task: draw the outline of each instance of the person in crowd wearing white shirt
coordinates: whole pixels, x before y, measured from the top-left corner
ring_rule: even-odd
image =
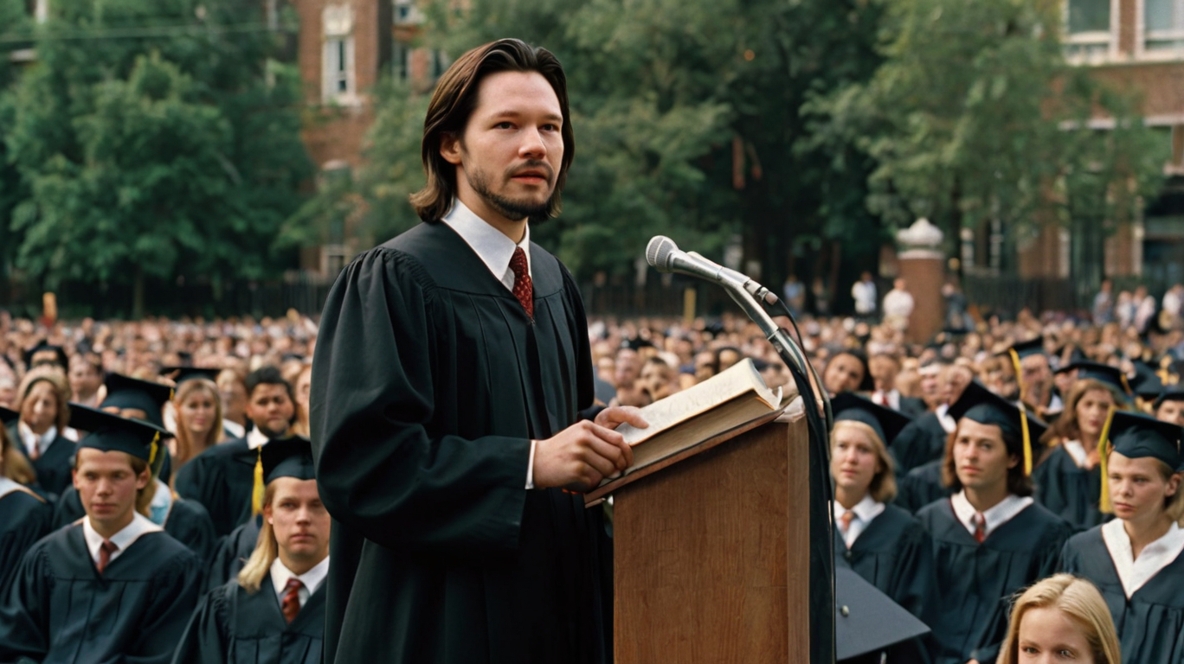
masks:
[[[886,294],[883,301],[882,308],[885,323],[894,329],[902,332],[908,329],[910,316],[915,306],[914,298],[908,290],[906,280],[901,277],[894,280],[893,289]]]
[[[1132,299],[1132,304],[1135,310],[1134,319],[1133,323],[1140,334],[1146,333],[1154,318],[1156,313],[1157,304],[1154,296],[1150,295],[1145,286],[1138,286],[1136,289]]]
[[[245,657],[258,664],[310,664],[320,661],[325,622],[325,581],[329,568],[330,517],[319,496],[310,445],[307,439],[295,437],[264,446],[260,451],[264,482],[263,522],[256,547],[236,578],[205,595],[177,648],[173,664],[206,664],[241,661]]]
[[[157,427],[77,405],[71,420],[90,433],[80,441],[72,477],[86,511],[86,517],[43,538],[25,554],[12,586],[0,607],[0,661],[28,660],[70,663],[129,661],[157,664],[167,663],[199,596],[202,564],[198,557],[136,510],[149,499],[145,491],[152,481],[151,462],[159,453],[165,431]]]
[[[44,366],[28,371],[18,389],[18,401],[16,409],[21,414],[15,431],[22,450],[31,463],[36,474],[39,488],[46,493],[52,502],[70,483],[71,463],[77,444],[64,435],[69,419],[70,388],[65,374],[55,366]]]
[[[229,440],[240,439],[245,437],[251,424],[246,412],[248,396],[245,384],[240,374],[231,369],[224,369],[218,376],[216,380],[222,404],[224,433],[223,440]]]
[[[1045,431],[1045,425],[979,384],[971,382],[948,411],[958,424],[946,447],[943,472],[945,482],[954,493],[921,509],[916,515],[932,537],[937,583],[941,593],[935,619],[930,625],[941,646],[938,664],[987,664],[995,661],[1006,633],[1010,594],[1054,572],[1060,548],[1071,533],[1068,524],[1032,500],[1031,467],[1032,443]]]
[[[907,417],[850,393],[843,393],[831,400],[835,421],[831,437],[831,474],[834,481],[835,556],[836,566],[849,567],[897,603],[924,621],[931,619],[925,612],[934,607],[933,595],[935,591],[931,543],[922,525],[906,511],[890,504],[896,493],[895,473],[888,445],[909,421]],[[888,661],[913,661],[922,646],[916,641],[892,648]]]
[[[861,273],[861,278],[852,287],[851,294],[854,301],[856,314],[863,318],[871,318],[875,315],[878,298],[876,285],[870,272]]]
[[[896,386],[896,379],[901,370],[901,363],[899,357],[889,352],[879,352],[871,355],[869,359],[869,371],[874,383],[875,389],[871,395],[871,400],[875,403],[900,413],[910,419],[916,418],[926,412],[927,408],[925,402],[920,398],[903,396]]]
[[[1184,431],[1180,426],[1138,414],[1119,412],[1113,416],[1102,457],[1105,478],[1102,508],[1118,517],[1068,540],[1062,553],[1062,570],[1089,580],[1098,587],[1106,601],[1118,631],[1124,662],[1184,662],[1184,597],[1179,590],[1184,581],[1184,534],[1178,523],[1184,513],[1184,492],[1180,491],[1182,457],[1180,447]]]
[[[1007,638],[997,664],[1032,664],[1067,661],[1083,664],[1121,664],[1121,651],[1114,624],[1105,601],[1095,586],[1087,580],[1067,574],[1057,574],[1032,585],[1019,596],[1012,611]]]
[[[97,407],[101,400],[104,377],[100,358],[93,353],[80,353],[71,358],[68,376],[72,392],[72,400],[76,403],[91,407]]]

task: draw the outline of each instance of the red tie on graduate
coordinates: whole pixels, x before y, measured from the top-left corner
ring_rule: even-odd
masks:
[[[986,539],[986,529],[985,514],[977,513],[971,518],[975,527],[974,537],[977,542],[981,544]]]
[[[510,262],[510,267],[515,276],[514,285],[512,291],[526,312],[529,318],[533,319],[533,288],[525,253],[521,247],[516,247]]]
[[[299,591],[303,588],[303,584],[299,579],[292,577],[288,581],[285,587],[286,591],[281,604],[281,611],[286,621],[290,623],[295,619],[300,610]]]
[[[100,546],[98,561],[96,566],[99,574],[103,574],[110,560],[110,556],[118,550],[118,546],[108,540],[104,539]]]
[[[845,511],[840,517],[841,528],[844,535],[846,535],[849,531],[850,526],[855,516],[852,511]]]

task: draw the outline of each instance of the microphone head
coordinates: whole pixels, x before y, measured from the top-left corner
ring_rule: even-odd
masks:
[[[674,241],[665,236],[658,235],[653,237],[647,245],[646,252],[646,260],[649,265],[656,268],[660,272],[669,272],[669,267],[668,263],[671,254],[679,249]]]

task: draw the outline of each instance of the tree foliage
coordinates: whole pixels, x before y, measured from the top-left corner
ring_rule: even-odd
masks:
[[[299,186],[310,170],[299,136],[299,83],[294,69],[269,59],[278,45],[276,35],[256,27],[261,19],[258,7],[229,0],[63,0],[52,4],[53,17],[35,33],[37,62],[21,75],[3,101],[9,129],[1,138],[28,194],[13,210],[10,226],[19,239],[16,264],[50,288],[67,280],[91,280],[113,285],[142,284],[142,278],[255,278],[274,273],[284,263],[271,245],[282,223],[299,205]]]

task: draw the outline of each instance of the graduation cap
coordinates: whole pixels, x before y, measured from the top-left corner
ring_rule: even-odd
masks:
[[[257,449],[257,457],[254,474],[254,484],[252,494],[252,513],[257,514],[262,511],[263,496],[266,485],[277,478],[288,477],[304,480],[315,479],[315,469],[310,440],[294,435],[287,438],[271,440]]]
[[[1007,352],[1016,356],[1020,359],[1036,355],[1044,355],[1044,340],[1042,335],[1030,340],[1014,344],[1009,348]]]
[[[160,375],[165,376],[176,374],[173,379],[177,386],[188,380],[197,379],[205,379],[215,383],[221,370],[210,368],[202,368],[183,366],[169,366],[161,368]]]
[[[5,407],[0,407],[0,425],[7,427],[8,426],[19,419],[20,414],[16,411],[14,411]]]
[[[1010,402],[995,394],[976,381],[972,381],[967,386],[957,401],[948,408],[948,415],[957,421],[966,418],[984,424],[999,426],[1005,437],[1020,441],[1022,450],[1009,450],[1022,456],[1025,475],[1031,474],[1033,464],[1032,441],[1039,439],[1047,428],[1045,423],[1033,416],[1029,415],[1026,409]]]
[[[1075,369],[1077,364],[1088,361],[1088,358],[1078,347],[1074,346],[1070,351],[1069,357],[1067,361],[1056,369],[1053,373],[1063,373]]]
[[[1106,448],[1100,450],[1100,462],[1102,478],[1100,509],[1109,514],[1112,510],[1107,479],[1108,454],[1111,450],[1129,458],[1155,458],[1167,464],[1171,469],[1176,470],[1182,465],[1181,452],[1181,439],[1184,435],[1184,430],[1178,425],[1140,414],[1121,411],[1111,411],[1100,438]]]
[[[1095,380],[1103,383],[1114,389],[1119,393],[1129,397],[1132,391],[1124,373],[1119,369],[1106,364],[1088,361],[1074,363],[1068,368],[1075,368],[1077,372],[1075,380],[1079,381],[1089,379]]]
[[[1170,389],[1161,390],[1157,397],[1153,403],[1153,407],[1156,411],[1165,401],[1184,401],[1184,388],[1174,387]]]
[[[36,355],[43,352],[53,352],[56,357],[54,363],[64,370],[68,369],[69,365],[68,357],[63,348],[55,345],[50,345],[43,341],[35,347],[26,351],[23,357],[26,368],[33,369],[33,360]]]
[[[159,453],[162,439],[172,436],[165,429],[137,420],[126,418],[97,409],[78,404],[70,403],[70,427],[89,432],[78,443],[79,448],[90,448],[105,451],[121,451],[154,465]]]
[[[898,412],[875,403],[863,397],[850,393],[841,393],[830,399],[835,422],[844,421],[855,421],[869,426],[877,435],[885,446],[889,446],[903,428],[912,420]]]
[[[164,427],[160,408],[173,397],[173,389],[166,385],[137,379],[116,373],[109,373],[104,381],[107,391],[106,397],[99,407],[114,407],[122,409],[138,409],[145,412],[148,422],[159,427]]]
[[[1135,395],[1146,400],[1154,400],[1158,403],[1161,395],[1168,389],[1157,375],[1150,375],[1148,376],[1137,376],[1132,383],[1132,388]]]
[[[884,649],[891,645],[930,633],[930,628],[852,570],[844,567],[835,567],[835,657],[839,662]]]

